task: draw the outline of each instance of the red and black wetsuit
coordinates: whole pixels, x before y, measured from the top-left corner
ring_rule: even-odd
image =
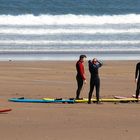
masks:
[[[138,79],[137,83],[136,96],[137,99],[140,93],[140,61],[139,64],[138,62],[136,66],[135,79]]]
[[[76,93],[76,99],[79,99],[80,93],[83,86],[83,81],[86,80],[84,68],[83,61],[79,60],[79,62],[78,60],[76,64],[77,76],[76,74],[77,85],[78,87]]]

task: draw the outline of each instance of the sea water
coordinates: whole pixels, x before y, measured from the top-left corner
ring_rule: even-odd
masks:
[[[79,0],[23,0],[25,1],[17,0],[0,0],[0,60],[77,60],[80,54],[86,54],[89,59],[96,57],[99,59],[108,60],[140,60],[140,1],[138,0]]]

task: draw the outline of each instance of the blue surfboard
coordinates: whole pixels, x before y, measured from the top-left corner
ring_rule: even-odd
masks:
[[[34,99],[20,98],[12,98],[8,100],[12,102],[16,102],[29,103],[74,103],[74,100],[60,99],[62,100],[58,99],[60,100],[57,99],[55,100],[50,100],[38,99]]]

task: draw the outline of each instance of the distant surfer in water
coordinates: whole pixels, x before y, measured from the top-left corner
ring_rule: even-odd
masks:
[[[139,64],[138,62],[136,66],[135,77],[135,82],[137,83],[136,94],[136,98],[138,99],[140,92],[140,61]]]
[[[86,79],[84,67],[84,63],[86,60],[86,55],[80,55],[79,59],[76,64],[77,75],[76,76],[77,84],[78,88],[77,86],[76,97],[76,99],[80,99],[80,93],[82,89],[83,85],[84,82],[86,85]]]
[[[91,104],[92,92],[93,94],[94,87],[96,87],[96,94],[97,104],[101,103],[99,101],[100,84],[99,71],[98,70],[103,64],[103,63],[99,61],[95,58],[91,61],[91,60],[88,61],[89,65],[89,71],[91,75],[90,80],[90,88],[88,100],[88,104]]]

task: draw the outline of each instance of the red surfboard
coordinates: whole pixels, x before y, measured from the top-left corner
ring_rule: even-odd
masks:
[[[8,112],[12,110],[13,109],[0,109],[0,113]]]

